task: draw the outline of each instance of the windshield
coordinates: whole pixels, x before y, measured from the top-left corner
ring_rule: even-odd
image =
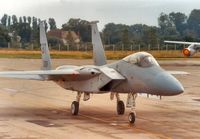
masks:
[[[133,54],[124,58],[123,60],[131,64],[135,64],[141,67],[148,67],[155,66],[159,66],[159,65],[152,55],[145,52],[139,52],[134,54]]]
[[[148,56],[145,57],[144,56],[141,60],[140,58],[140,62],[139,60],[137,64],[142,67],[148,67],[156,65],[158,66],[158,64],[156,60],[152,57]]]

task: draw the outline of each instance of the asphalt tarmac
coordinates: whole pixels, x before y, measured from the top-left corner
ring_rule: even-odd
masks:
[[[136,101],[136,107],[137,117],[136,122],[133,126],[128,123],[128,115],[131,109],[126,109],[125,115],[119,117],[116,113],[116,100],[111,101],[109,94],[91,95],[91,99],[88,101],[80,101],[80,112],[78,116],[71,116],[70,110],[71,102],[76,98],[76,92],[68,91],[61,88],[53,82],[32,81],[0,78],[0,139],[86,139],[90,138],[101,139],[156,139],[200,139],[200,60],[194,61],[186,60],[182,61],[176,60],[178,61],[165,61],[160,62],[163,68],[169,70],[176,70],[189,72],[191,75],[180,75],[176,76],[182,83],[186,91],[181,95],[169,97],[162,97],[162,100],[154,98],[138,97]],[[35,70],[40,69],[41,60],[31,59],[0,59],[0,70]],[[67,64],[77,65],[92,64],[92,60],[74,60],[70,59],[66,60],[53,60],[54,67]],[[121,95],[121,97],[125,103],[127,95]]]

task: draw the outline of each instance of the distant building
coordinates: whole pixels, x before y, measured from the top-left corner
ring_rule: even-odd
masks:
[[[68,45],[70,43],[68,42],[74,41],[72,42],[78,44],[80,43],[80,39],[78,35],[73,31],[64,31],[60,29],[54,29],[56,30],[52,30],[47,33],[48,36],[53,37],[59,38],[63,43],[64,45]]]

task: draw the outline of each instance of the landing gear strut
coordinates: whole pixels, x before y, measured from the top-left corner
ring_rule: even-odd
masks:
[[[71,111],[72,115],[78,115],[79,111],[79,104],[81,97],[81,96],[83,92],[77,92],[76,100],[72,102],[71,107]],[[83,100],[86,101],[90,99],[90,93],[88,93],[84,92],[84,95]]]
[[[78,115],[79,111],[79,103],[82,93],[81,92],[77,92],[76,101],[73,101],[71,105],[71,111],[72,115]]]
[[[131,112],[129,114],[128,119],[130,124],[134,124],[135,123],[136,115],[136,111],[135,107],[136,103],[135,102],[137,95],[138,94],[133,93],[129,93],[127,99],[127,103],[126,107],[131,108]]]

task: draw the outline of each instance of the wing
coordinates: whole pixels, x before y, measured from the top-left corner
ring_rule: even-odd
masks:
[[[190,42],[176,41],[164,41],[164,43],[178,44],[179,44],[192,45],[190,44],[200,45],[200,43],[196,42]]]
[[[0,72],[0,77],[9,78],[25,79],[30,80],[42,80],[40,81],[49,80],[54,80],[52,81],[61,80],[70,81],[83,80],[91,78],[101,73],[99,71],[95,69],[89,70],[79,70],[79,71],[72,69],[66,69],[64,70],[49,70],[43,71],[45,70],[31,71],[6,71]]]

